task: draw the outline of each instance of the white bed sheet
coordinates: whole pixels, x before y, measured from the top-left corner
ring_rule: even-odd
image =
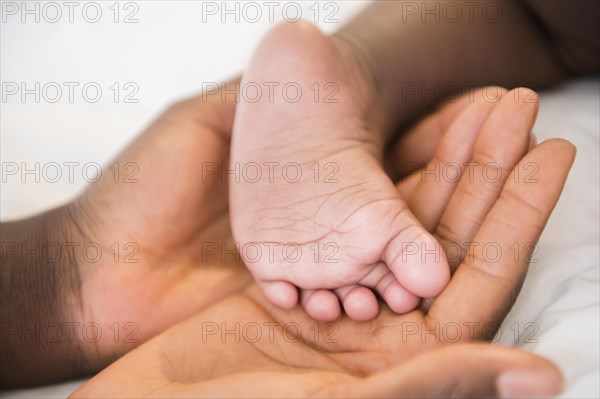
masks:
[[[1,128],[0,149],[3,162],[56,162],[105,163],[133,138],[162,108],[175,99],[199,91],[203,82],[220,82],[241,70],[258,38],[270,25],[268,21],[254,24],[199,23],[199,4],[186,2],[187,6],[163,2],[140,2],[139,23],[130,26],[118,25],[105,20],[93,25],[76,21],[72,24],[24,24],[13,21],[2,23],[0,69],[2,82],[43,82],[58,81],[99,82],[105,90],[114,82],[135,82],[140,88],[137,104],[116,103],[106,94],[96,105],[80,101],[51,104],[10,100],[1,102]],[[574,81],[543,93],[539,118],[534,129],[540,141],[554,136],[566,138],[578,146],[578,155],[561,200],[540,242],[540,248],[517,303],[501,328],[498,344],[517,346],[552,359],[561,367],[567,379],[567,388],[563,397],[600,397],[600,286],[599,282],[600,126],[600,81],[594,78]],[[0,212],[2,220],[19,218],[62,204],[77,194],[85,183],[80,177],[73,184],[63,180],[57,183],[9,180],[0,184]],[[83,381],[2,393],[6,397],[65,397]],[[339,21],[343,21],[364,6],[364,2],[340,2]],[[320,24],[326,31],[334,30],[338,24]]]

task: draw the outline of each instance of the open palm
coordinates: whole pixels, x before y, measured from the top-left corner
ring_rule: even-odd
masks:
[[[273,307],[263,298],[255,285],[231,291],[208,307],[153,339],[109,367],[77,391],[74,396],[169,396],[234,396],[399,397],[479,396],[497,394],[496,384],[501,381],[503,395],[553,395],[560,389],[560,378],[554,366],[539,357],[514,350],[487,345],[514,301],[526,272],[529,256],[560,194],[574,156],[574,147],[560,139],[541,143],[528,153],[530,131],[537,111],[537,105],[514,100],[516,96],[506,95],[495,105],[480,100],[468,105],[443,132],[444,136],[428,168],[433,171],[436,162],[442,165],[472,161],[473,173],[464,173],[458,178],[427,179],[417,174],[400,183],[399,189],[425,227],[439,238],[455,271],[452,281],[439,297],[423,302],[421,309],[398,316],[385,308],[373,322],[356,322],[344,317],[332,323],[315,323],[298,307],[288,311]],[[492,164],[501,171],[499,178],[491,179],[480,170]],[[492,257],[477,251],[491,245],[504,255]],[[242,282],[245,273],[232,263],[221,266],[225,270],[234,270]],[[220,284],[215,276],[207,275],[204,281],[207,285]],[[531,164],[537,166],[534,180],[526,179]],[[515,243],[524,248],[516,258],[510,248]]]

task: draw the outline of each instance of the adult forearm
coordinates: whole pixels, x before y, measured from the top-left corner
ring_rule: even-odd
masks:
[[[378,93],[379,108],[383,116],[383,128],[389,139],[394,130],[418,116],[442,98],[474,87],[495,84],[507,87],[526,86],[540,88],[557,82],[569,76],[573,71],[558,54],[550,37],[525,4],[506,0],[502,1],[487,0],[456,2],[434,1],[377,1],[339,31],[336,36],[354,48],[360,61],[371,77]]]

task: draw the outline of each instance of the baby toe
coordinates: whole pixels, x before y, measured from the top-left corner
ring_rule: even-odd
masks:
[[[338,318],[341,314],[341,310],[338,298],[334,293],[328,290],[303,290],[301,294],[301,300],[304,308],[308,315],[317,320],[322,321],[332,321]]]
[[[413,294],[401,285],[396,279],[394,275],[390,272],[387,276],[383,278],[376,288],[376,290],[391,310],[398,314],[402,314],[407,313],[415,309],[418,305],[421,298]]]
[[[292,309],[298,303],[298,292],[296,286],[288,282],[279,280],[281,281],[265,281],[258,283],[265,297],[274,305],[284,309]]]
[[[397,235],[388,245],[384,256],[384,260],[400,285],[413,294],[420,297],[435,297],[443,290],[450,280],[450,270],[442,247],[435,238],[420,226],[414,225],[409,228],[403,230],[403,234]]]
[[[379,305],[376,297],[372,291],[366,287],[354,285],[336,290],[336,292],[342,301],[345,312],[352,319],[358,321],[366,321],[374,319],[377,315],[379,311]]]

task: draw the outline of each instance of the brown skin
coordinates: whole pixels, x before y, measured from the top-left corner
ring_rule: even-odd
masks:
[[[388,140],[392,140],[398,131],[403,131],[406,124],[416,120],[447,96],[454,96],[456,92],[494,84],[509,88],[524,86],[539,89],[555,84],[570,77],[600,72],[600,28],[597,23],[600,12],[600,5],[595,0],[578,0],[573,2],[560,0],[538,0],[512,1],[482,0],[475,2],[406,2],[377,0],[334,35],[352,47],[356,56],[378,91],[379,103],[373,109],[380,109],[379,120]],[[432,13],[426,11],[438,9]]]
[[[461,397],[498,395],[496,380],[503,372],[513,370],[539,372],[543,382],[537,381],[536,389],[521,394],[555,395],[560,389],[560,375],[553,365],[536,356],[510,349],[484,345],[511,307],[527,268],[527,257],[515,262],[512,256],[502,257],[499,263],[484,263],[474,247],[459,264],[451,283],[429,308],[398,316],[385,308],[374,321],[359,323],[344,316],[333,323],[316,323],[299,307],[287,312],[268,303],[254,284],[242,288],[148,342],[109,367],[74,393],[73,397],[147,397],[219,396],[276,397],[288,396],[331,397]],[[454,119],[454,124],[441,131],[442,139],[434,159],[454,161],[477,159],[477,154],[487,153],[497,161],[505,157],[520,160],[520,172],[529,161],[539,164],[538,184],[528,184],[507,172],[508,183],[499,182],[479,191],[482,195],[463,195],[472,187],[481,187],[484,183],[463,178],[461,183],[435,183],[442,195],[427,190],[431,182],[412,184],[411,178],[399,184],[399,190],[409,202],[426,204],[441,221],[455,219],[456,241],[497,242],[505,250],[513,242],[536,242],[559,196],[574,157],[574,147],[562,140],[551,140],[536,147],[528,154],[529,132],[538,106],[513,102],[509,93],[497,104],[472,103]],[[514,118],[513,142],[504,140],[500,151],[493,153],[501,139],[502,121],[509,115]],[[450,322],[460,325],[461,338],[456,343],[445,328]],[[458,134],[473,145],[452,146]],[[233,269],[240,280],[246,274],[232,264],[224,267]],[[451,112],[449,107],[438,112],[433,118],[443,118]],[[430,224],[431,231],[440,234],[440,222]],[[473,220],[480,220],[481,226],[472,227]],[[422,131],[427,125],[419,125],[414,132]],[[436,334],[421,335],[426,331],[437,331]]]

